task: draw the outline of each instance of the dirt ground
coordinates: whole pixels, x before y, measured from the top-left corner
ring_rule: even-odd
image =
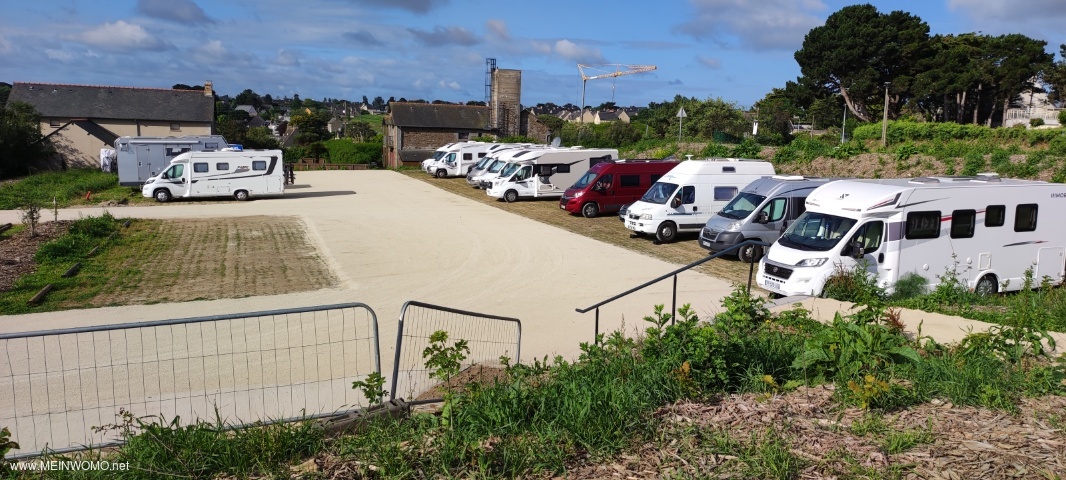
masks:
[[[118,255],[125,258],[101,293],[88,300],[65,306],[75,308],[111,305],[123,305],[271,295],[322,289],[336,286],[337,279],[319,256],[318,250],[305,234],[305,227],[297,217],[249,216],[211,219],[177,219],[152,222],[149,228],[153,238],[145,250],[131,254],[127,252]],[[33,257],[39,246],[65,233],[72,221],[44,222],[38,228],[38,236],[30,236],[28,229],[0,235],[0,291],[8,291],[19,277],[33,271],[37,267]]]

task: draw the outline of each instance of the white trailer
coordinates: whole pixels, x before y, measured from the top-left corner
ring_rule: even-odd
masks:
[[[758,284],[779,295],[820,295],[828,277],[839,269],[863,268],[890,292],[901,277],[912,273],[924,278],[928,289],[936,287],[946,273],[953,273],[965,286],[982,294],[1020,290],[1026,270],[1032,268],[1037,282],[1046,276],[1053,282],[1062,281],[1066,263],[1066,223],[1059,218],[1066,204],[1066,184],[1001,178],[994,174],[982,174],[972,177],[923,177],[911,179],[867,180],[842,180],[819,187],[806,198],[806,210],[771,247],[759,265]]]
[[[656,242],[667,243],[674,241],[679,232],[697,232],[703,229],[709,219],[735,197],[742,188],[761,177],[775,175],[774,166],[765,160],[731,159],[684,160],[652,185],[641,199],[627,208],[625,227],[637,234],[655,235]]]
[[[147,198],[153,197],[161,203],[176,198],[232,196],[242,201],[253,197],[283,195],[285,182],[282,152],[278,150],[246,150],[236,151],[186,152],[175,157],[168,168],[158,175],[147,180],[142,188],[142,195]]]
[[[115,139],[116,160],[118,167],[119,184],[123,186],[140,186],[148,179],[155,176],[170,165],[172,159],[185,152],[218,150],[229,147],[222,135],[205,135],[200,136],[166,137],[137,137],[125,136]]]
[[[612,161],[618,158],[617,149],[587,149],[580,147],[571,148],[549,148],[529,151],[513,157],[511,161],[523,164],[510,175],[502,175],[492,181],[491,185],[482,185],[488,195],[497,198],[501,198],[508,202],[513,202],[521,198],[541,198],[562,197],[565,191],[586,173],[595,164],[606,161]]]

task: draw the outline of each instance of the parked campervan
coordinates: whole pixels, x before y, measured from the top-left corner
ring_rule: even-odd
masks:
[[[619,160],[612,162],[601,162],[594,165],[575,183],[564,192],[559,204],[560,208],[572,213],[580,213],[587,218],[595,217],[602,213],[616,213],[622,206],[637,200],[646,192],[651,185],[677,165],[677,161],[669,160],[641,160]]]
[[[429,167],[433,164],[448,152],[448,150],[456,143],[448,143],[436,149],[433,156],[422,161],[420,166],[421,170],[428,173],[429,171]]]
[[[812,177],[775,175],[758,179],[748,185],[721,210],[712,216],[703,228],[699,241],[700,246],[712,252],[725,250],[746,240],[757,240],[772,244],[790,224],[805,211],[805,199],[815,188],[837,179]],[[746,262],[758,261],[764,252],[761,246],[749,245],[735,252],[740,260]]]
[[[142,188],[142,196],[149,198],[153,197],[159,202],[166,202],[174,198],[232,196],[241,201],[258,196],[283,195],[285,183],[282,152],[278,150],[247,150],[235,151],[186,152],[174,158],[169,167],[158,175],[147,180]]]
[[[539,145],[524,147],[517,147],[502,149],[490,156],[484,157],[490,160],[480,169],[472,169],[472,172],[468,174],[467,183],[471,185],[475,188],[486,188],[491,184],[491,180],[498,176],[505,165],[515,157],[528,153],[535,150],[541,150],[553,148]]]
[[[185,152],[219,150],[228,146],[224,137],[220,135],[204,135],[200,136],[164,137],[135,137],[128,136],[118,137],[114,142],[119,181],[121,186],[140,186],[148,179],[156,175],[169,166],[172,159]]]
[[[1066,184],[1001,178],[992,173],[968,177],[923,177],[911,179],[843,180],[824,185],[811,192],[806,201],[806,210],[769,249],[759,265],[758,284],[779,295],[819,295],[833,271],[862,268],[890,292],[898,280],[911,274],[921,276],[930,290],[947,274],[953,275],[967,287],[983,294],[1022,289],[1025,272],[1031,268],[1038,282],[1046,276],[1053,283],[1063,280],[1066,250],[1066,223],[1059,219],[1066,206]]]
[[[520,155],[513,156],[511,161],[525,164],[511,175],[502,175],[493,181],[486,190],[487,195],[497,198],[501,198],[508,202],[513,202],[521,198],[561,197],[567,188],[583,176],[591,166],[601,162],[609,162],[617,158],[618,152],[614,149],[587,149],[580,147],[550,148],[530,151]]]
[[[741,188],[761,177],[775,174],[773,165],[765,161],[729,158],[724,159],[690,160],[682,161],[648,189],[642,198],[628,207],[625,226],[636,235],[646,234],[655,235],[656,241],[666,243],[674,241],[679,232],[699,232],[712,215],[735,197]]]
[[[455,144],[435,162],[431,163],[428,169],[428,173],[438,178],[444,178],[450,176],[465,176],[473,165],[494,151],[503,148],[506,144],[470,141]]]

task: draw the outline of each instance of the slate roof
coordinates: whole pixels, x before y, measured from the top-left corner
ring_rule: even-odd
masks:
[[[486,130],[489,123],[489,106],[480,106],[433,104],[390,102],[392,124],[401,127],[438,128],[445,129]]]
[[[33,105],[43,117],[135,120],[150,120],[184,122],[214,122],[214,99],[202,91],[141,88],[15,82],[11,90],[8,102],[19,101]]]

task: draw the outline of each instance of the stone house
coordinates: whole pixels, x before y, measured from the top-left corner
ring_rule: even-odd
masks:
[[[41,132],[57,151],[52,164],[38,166],[42,168],[77,167],[99,167],[101,148],[114,148],[114,141],[121,136],[170,136],[209,135],[213,131],[215,102],[211,82],[205,82],[204,90],[186,90],[35,83],[15,83],[12,87],[8,102],[22,102],[32,105],[41,115]]]
[[[386,167],[395,168],[404,165],[416,165],[426,158],[430,157],[437,148],[448,143],[479,138],[491,133],[491,126],[489,122],[489,107],[484,106],[390,102],[390,113],[384,118],[383,160]]]

